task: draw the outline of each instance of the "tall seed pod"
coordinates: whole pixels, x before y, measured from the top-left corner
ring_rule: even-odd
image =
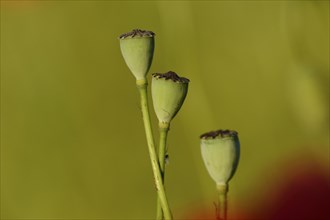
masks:
[[[133,31],[120,35],[120,46],[122,54],[126,63],[136,79],[136,84],[140,95],[140,99],[142,115],[148,147],[150,159],[154,176],[155,183],[158,196],[159,200],[159,206],[162,211],[165,219],[172,219],[172,215],[167,199],[163,183],[162,172],[159,166],[158,159],[156,152],[149,111],[148,97],[148,93],[147,86],[148,84],[146,76],[151,65],[153,57],[154,47],[154,32],[137,29],[134,29]]]
[[[156,73],[152,74],[152,85],[151,90],[152,94],[152,98],[155,112],[160,123],[165,124],[169,124],[178,112],[180,109],[186,97],[188,89],[189,79],[183,77],[179,77],[175,72],[170,71],[166,73]]]
[[[133,29],[131,32],[125,33],[119,36],[120,42],[120,46],[122,54],[127,65],[135,77],[137,81],[140,80],[145,80],[147,74],[151,65],[153,57],[154,49],[154,38],[155,34],[151,31],[142,30],[138,29]]]

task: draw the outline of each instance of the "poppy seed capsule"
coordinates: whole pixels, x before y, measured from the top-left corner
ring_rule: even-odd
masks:
[[[206,133],[200,136],[201,142],[201,151],[204,162],[207,169],[211,177],[216,183],[219,186],[226,186],[235,173],[239,161],[240,153],[240,145],[237,132],[230,130],[219,130]]]
[[[189,79],[183,77],[179,77],[176,73],[170,71],[166,73],[156,73],[152,74],[152,87],[151,85],[152,98],[155,112],[160,123],[169,124],[174,117],[180,109],[186,97],[188,89]]]
[[[130,32],[126,33],[119,36],[121,52],[127,65],[137,80],[141,80],[145,79],[152,62],[154,50],[154,33],[150,31],[135,29]]]

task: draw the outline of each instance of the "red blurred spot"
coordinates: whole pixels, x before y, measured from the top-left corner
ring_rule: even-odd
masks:
[[[258,210],[239,210],[239,213],[228,212],[228,220],[330,220],[330,180],[329,169],[319,165],[318,160],[312,161],[310,155],[307,157],[302,157],[295,159],[297,160],[292,159],[286,164],[280,168],[277,167],[280,172],[272,176],[265,184],[276,182],[278,185],[272,192],[266,193],[263,197],[261,204],[257,204]],[[193,209],[193,212],[184,219],[194,219],[205,220],[210,219],[215,220],[215,212],[212,212],[199,209]],[[239,206],[244,208],[244,203]]]
[[[273,220],[330,220],[330,196],[329,173],[316,163],[310,162],[306,163],[306,159],[305,162],[298,163],[293,167],[285,172],[288,172],[284,176],[287,180],[276,189],[276,197],[271,199],[273,200],[268,202],[267,208],[262,208],[265,210],[264,219]]]

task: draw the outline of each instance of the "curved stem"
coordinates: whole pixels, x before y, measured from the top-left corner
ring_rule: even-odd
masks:
[[[147,82],[146,80],[142,80],[136,82],[140,95],[141,106],[146,137],[147,140],[149,153],[153,171],[155,183],[157,191],[158,197],[160,200],[161,206],[163,210],[165,218],[171,220],[172,216],[168,203],[165,192],[164,186],[162,182],[162,177],[159,165],[158,158],[156,154],[154,143],[154,139],[153,137],[151,125],[148,105],[147,86]]]
[[[218,197],[218,206],[216,210],[216,214],[217,220],[227,220],[227,200],[228,186],[226,185],[217,185]]]
[[[160,122],[159,127],[160,137],[158,157],[159,157],[159,162],[162,175],[162,180],[164,186],[165,184],[164,185],[165,176],[165,162],[167,150],[166,146],[167,140],[167,136],[169,129],[169,124],[161,123]],[[158,198],[157,205],[157,215],[156,219],[158,220],[162,220],[163,218],[163,214],[160,202],[160,198]]]

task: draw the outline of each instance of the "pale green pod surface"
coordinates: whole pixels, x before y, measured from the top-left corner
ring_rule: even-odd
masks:
[[[151,65],[153,57],[154,49],[154,32],[137,29],[134,29],[133,31],[120,35],[119,40],[120,38],[120,46],[122,54],[127,65],[137,80],[145,79]]]
[[[237,132],[229,130],[219,130],[217,131],[212,131],[204,134],[200,136],[201,140],[201,149],[202,157],[204,161],[206,167],[211,177],[216,183],[218,185],[227,185],[229,181],[233,176],[236,170],[239,161],[240,153],[240,145]]]
[[[152,79],[152,87],[151,85],[152,98],[155,112],[160,123],[168,124],[173,119],[180,109],[186,97],[188,89],[189,80],[183,77],[179,77],[176,73],[171,71],[162,74],[160,73],[154,73]]]

